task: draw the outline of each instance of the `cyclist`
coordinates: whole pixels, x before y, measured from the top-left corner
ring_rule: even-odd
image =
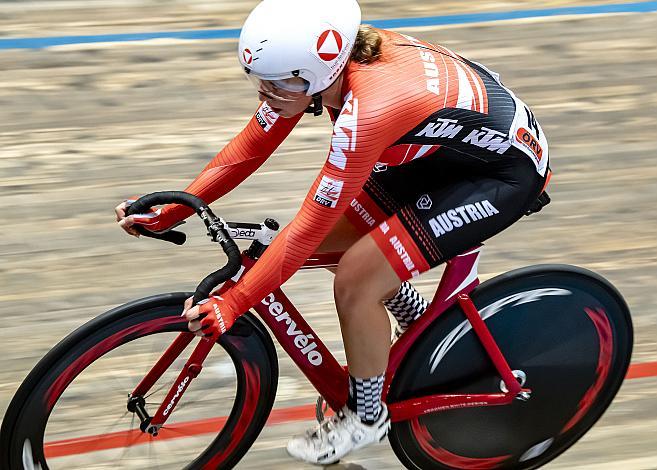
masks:
[[[237,317],[288,280],[315,251],[345,251],[334,277],[335,298],[349,369],[349,400],[343,409],[318,427],[288,442],[288,452],[295,457],[315,464],[333,463],[350,451],[383,439],[389,428],[388,411],[380,401],[390,345],[390,325],[382,300],[403,328],[424,311],[427,302],[406,282],[504,230],[527,213],[544,189],[548,175],[548,144],[544,133],[530,109],[502,84],[497,74],[444,48],[402,34],[361,25],[361,10],[356,0],[264,0],[251,12],[241,32],[238,55],[244,71],[258,91],[261,104],[248,124],[206,167],[186,190],[210,202],[224,195],[259,168],[291,132],[306,110],[319,117],[325,108],[333,122],[333,134],[327,160],[293,221],[283,230],[252,269],[222,297],[212,297],[200,306],[184,305],[191,332],[216,337],[230,328]],[[167,230],[193,213],[175,204],[147,214],[125,217],[126,202],[115,208],[122,229],[136,236],[135,223],[157,232]]]

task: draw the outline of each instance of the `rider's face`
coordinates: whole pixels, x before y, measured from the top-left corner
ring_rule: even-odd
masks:
[[[279,88],[267,81],[261,81],[258,89],[260,101],[267,101],[274,111],[286,119],[297,115],[305,111],[312,102],[312,97],[307,96],[305,92],[301,91],[290,91]],[[304,81],[299,78],[291,78],[286,81],[298,80],[301,85]]]

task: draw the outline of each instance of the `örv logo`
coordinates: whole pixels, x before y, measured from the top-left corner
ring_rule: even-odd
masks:
[[[314,197],[314,201],[324,206],[332,208],[336,207],[343,188],[343,181],[333,179],[327,176],[323,176],[317,189]]]
[[[542,158],[543,154],[543,149],[538,141],[528,130],[524,128],[520,128],[517,133],[516,136],[517,141],[525,146],[536,158],[540,162]]]
[[[437,238],[465,225],[499,214],[499,212],[487,199],[473,204],[467,204],[445,212],[429,220],[429,222],[434,234]]]
[[[258,122],[265,132],[269,132],[274,125],[278,121],[279,115],[274,111],[272,109],[267,102],[263,102],[263,103],[257,112],[255,116]]]
[[[325,30],[320,36],[317,43],[317,55],[324,61],[331,62],[338,58],[342,49],[344,41],[340,33],[334,30]]]

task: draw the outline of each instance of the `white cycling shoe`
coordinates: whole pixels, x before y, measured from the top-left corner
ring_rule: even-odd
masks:
[[[383,403],[381,412],[376,422],[371,425],[364,424],[356,413],[345,407],[333,416],[324,420],[322,424],[308,431],[303,435],[293,437],[287,444],[287,451],[294,458],[318,465],[326,465],[334,463],[350,452],[380,441],[386,436],[390,427],[390,421],[386,407]]]

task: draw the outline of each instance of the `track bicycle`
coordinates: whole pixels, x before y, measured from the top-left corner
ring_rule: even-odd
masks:
[[[633,330],[628,307],[617,290],[607,280],[585,269],[564,265],[541,265],[514,270],[479,284],[477,269],[482,247],[478,247],[449,260],[429,309],[392,345],[383,393],[391,418],[390,445],[403,465],[410,469],[536,469],[558,456],[585,434],[609,407],[625,376],[632,352]],[[234,467],[251,447],[268,419],[276,395],[279,371],[275,347],[263,322],[319,393],[315,412],[320,421],[327,409],[340,410],[347,398],[347,373],[280,288],[245,313],[228,332],[215,342],[189,334],[186,321],[180,316],[185,299],[193,294],[182,292],[157,295],[122,305],[83,325],[53,348],[31,371],[10,403],[0,430],[0,468],[4,470],[30,469],[153,468],[226,469]],[[261,224],[229,223],[215,216],[202,200],[182,192],[146,195],[130,206],[129,213],[140,213],[161,204],[178,203],[192,207],[204,222],[213,241],[220,243],[228,258],[227,265],[204,279],[193,295],[195,302],[229,288],[257,261],[280,228],[272,218]],[[304,269],[337,266],[341,253],[317,254],[306,261]],[[182,244],[186,235],[174,231],[151,236]],[[241,254],[233,239],[251,240],[251,246]]]

